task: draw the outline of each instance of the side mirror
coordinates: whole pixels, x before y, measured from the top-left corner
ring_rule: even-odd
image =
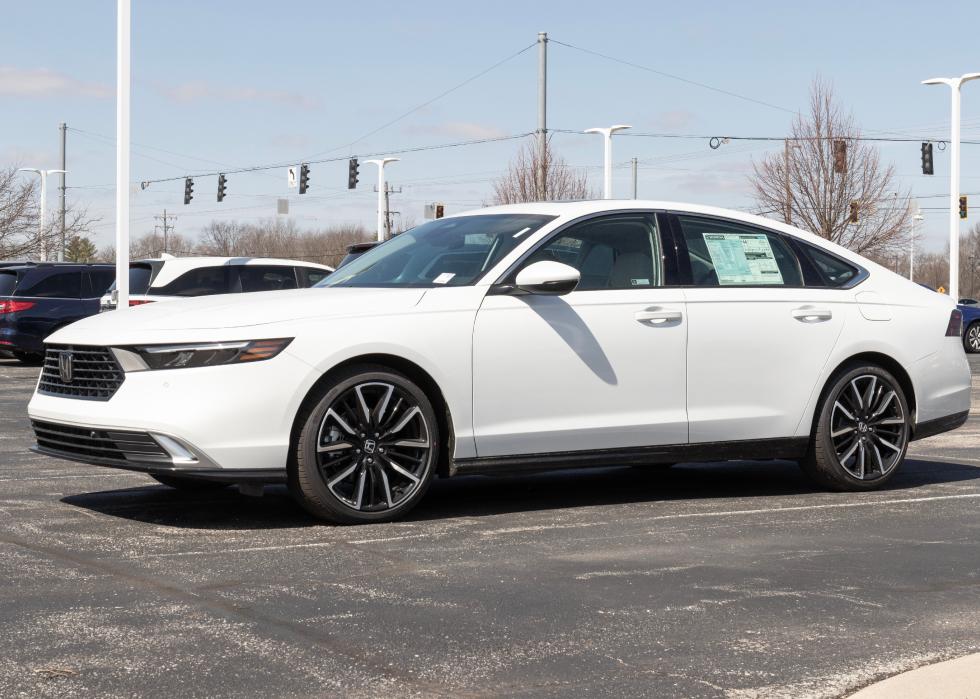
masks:
[[[520,289],[531,294],[548,295],[563,295],[575,290],[580,280],[580,271],[568,265],[553,261],[541,261],[530,265],[519,272],[516,278],[516,286]]]

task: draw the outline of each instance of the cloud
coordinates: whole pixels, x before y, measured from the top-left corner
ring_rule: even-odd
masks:
[[[168,99],[181,103],[188,103],[203,100],[212,100],[238,102],[277,102],[310,110],[320,104],[318,100],[306,94],[279,90],[269,90],[252,87],[233,87],[217,86],[204,81],[192,81],[177,85],[157,87],[158,92]]]
[[[696,115],[690,111],[684,110],[672,110],[670,111],[661,112],[654,116],[653,123],[656,128],[667,131],[674,131],[683,129],[692,125],[696,120]]]
[[[112,87],[99,83],[81,81],[64,74],[43,68],[25,69],[8,66],[0,66],[0,95],[27,97],[46,97],[58,95],[70,95],[86,97],[104,98],[111,97],[114,93]]]
[[[434,135],[450,138],[458,138],[468,140],[475,140],[487,138],[496,138],[508,135],[504,131],[496,127],[472,122],[447,122],[442,124],[410,127],[405,131],[408,133]]]

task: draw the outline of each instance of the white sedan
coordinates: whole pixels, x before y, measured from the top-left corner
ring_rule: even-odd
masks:
[[[551,468],[765,458],[797,460],[818,484],[841,491],[879,488],[899,469],[910,441],[956,428],[968,418],[971,377],[961,341],[961,314],[950,301],[818,237],[764,218],[708,207],[658,202],[606,201],[518,205],[485,209],[427,223],[374,248],[312,289],[192,299],[109,313],[73,324],[50,337],[45,367],[29,408],[40,452],[65,459],[142,471],[175,488],[286,481],[297,500],[316,517],[347,523],[384,521],[403,515],[420,500],[434,477]]]

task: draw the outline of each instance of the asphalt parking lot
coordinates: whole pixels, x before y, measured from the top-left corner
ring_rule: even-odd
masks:
[[[233,489],[205,495],[180,494],[142,476],[53,460],[26,451],[32,442],[25,408],[38,371],[0,358],[0,696],[532,696],[838,697],[899,671],[980,650],[980,356],[974,356],[974,410],[965,428],[913,444],[910,459],[886,491],[863,494],[826,493],[810,487],[793,463],[765,462],[678,466],[671,470],[607,469],[507,478],[472,477],[438,482],[407,522],[346,528],[320,525],[294,507],[283,488],[270,488],[262,499],[240,495]]]

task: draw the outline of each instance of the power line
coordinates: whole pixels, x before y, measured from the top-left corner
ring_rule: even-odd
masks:
[[[742,100],[791,114],[797,114],[797,111],[717,87],[643,65],[596,51],[550,38],[550,42],[575,50],[611,61],[655,74],[681,82],[699,87]]]
[[[717,141],[717,145],[723,145],[725,141],[743,141],[774,142],[793,141],[797,142],[820,141],[891,142],[910,142],[914,143],[929,142],[946,143],[945,139],[922,137],[913,138],[858,136],[814,136],[810,137],[780,136],[745,136],[693,134],[623,131],[616,136],[687,140],[706,140],[710,142]],[[549,129],[554,132],[579,135],[585,135],[584,130],[562,129]],[[980,141],[974,140],[962,140],[960,144],[969,145],[980,145]],[[716,144],[712,146],[713,150],[717,148]]]

